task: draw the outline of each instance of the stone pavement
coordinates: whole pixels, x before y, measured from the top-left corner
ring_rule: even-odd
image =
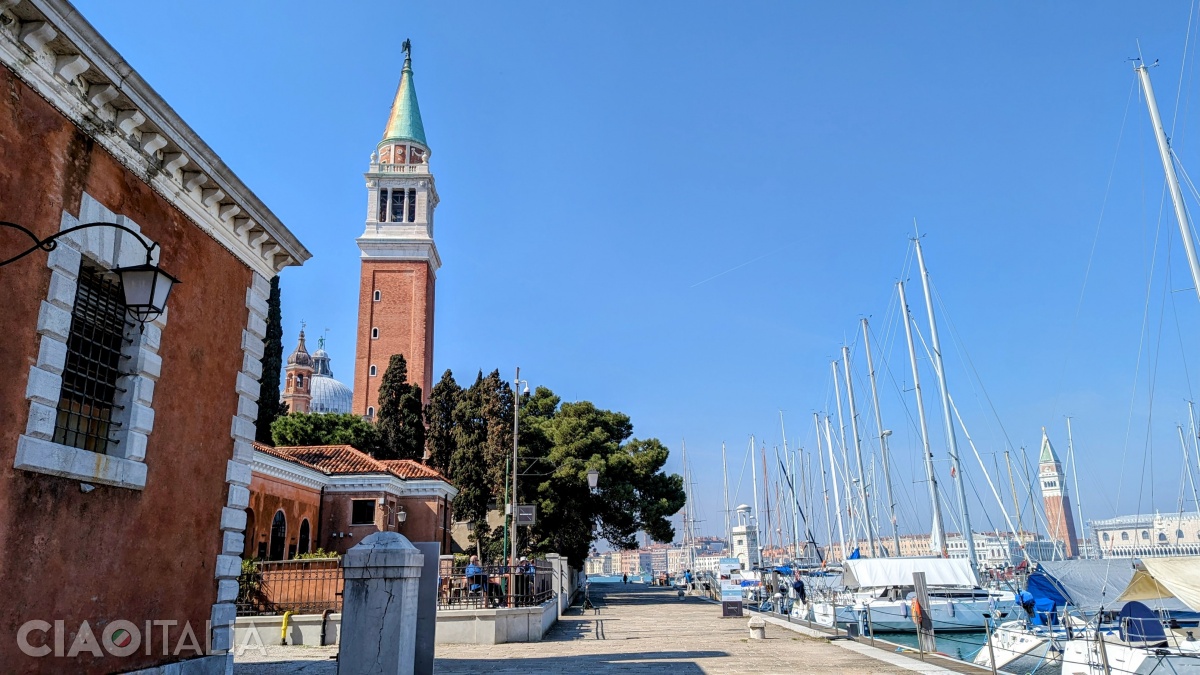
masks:
[[[438,645],[435,669],[439,675],[462,675],[478,673],[545,674],[634,673],[710,674],[767,673],[908,673],[920,669],[930,672],[921,662],[852,643],[811,637],[768,623],[765,641],[749,641],[748,618],[722,620],[718,605],[693,597],[680,601],[673,590],[639,585],[592,585],[592,598],[598,609],[582,613],[576,607],[551,630],[542,642],[487,646],[465,645]],[[336,647],[272,647],[265,658],[251,651],[236,660],[236,675],[281,675],[288,672],[310,675],[334,675]]]

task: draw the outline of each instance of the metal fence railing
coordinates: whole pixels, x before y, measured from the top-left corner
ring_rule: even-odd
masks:
[[[239,594],[236,602],[238,616],[251,616],[281,614],[288,611],[306,614],[318,614],[328,610],[340,612],[342,608],[343,575],[337,558],[280,561],[257,561],[245,567],[239,579]]]
[[[439,572],[438,609],[469,609],[536,606],[554,597],[554,574],[552,565],[545,561],[534,561],[516,566],[500,565],[478,565],[454,566],[452,560],[442,560]]]

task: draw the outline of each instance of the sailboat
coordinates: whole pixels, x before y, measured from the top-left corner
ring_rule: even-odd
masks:
[[[843,562],[843,590],[818,599],[808,608],[814,621],[825,626],[852,623],[877,632],[916,632],[917,626],[913,618],[914,572],[925,571],[930,605],[921,609],[931,617],[935,632],[980,631],[994,618],[1006,618],[1013,596],[1012,592],[982,589],[977,576],[978,564],[973,536],[965,536],[967,559],[948,559],[946,539],[928,432],[907,302],[902,281],[898,288],[913,375],[933,517],[931,552],[942,557],[877,557],[876,542],[867,517],[867,540],[874,557],[867,559],[848,559]],[[960,518],[965,530],[971,532],[970,522],[949,397],[927,271],[919,239],[914,243],[925,295],[935,371],[938,378]],[[847,347],[843,347],[843,366],[853,437],[860,473],[859,489],[866,510],[865,481],[861,480],[862,464]],[[878,415],[877,395],[874,390],[874,369],[867,350],[872,387]],[[886,433],[880,428],[880,447],[886,461]],[[893,531],[894,544],[899,548],[898,535]],[[877,415],[877,427],[883,425]]]
[[[1117,601],[1127,601],[1120,613],[1117,628],[1096,630],[1090,639],[1068,640],[1063,648],[1063,675],[1100,675],[1112,672],[1145,674],[1152,673],[1200,673],[1200,643],[1195,629],[1187,630],[1175,629],[1172,623],[1163,621],[1158,614],[1142,601],[1176,597],[1193,611],[1200,611],[1200,566],[1193,557],[1143,558],[1137,565],[1132,579]],[[1193,236],[1174,163],[1174,157],[1163,127],[1146,63],[1137,58],[1135,68],[1144,95],[1174,211],[1196,292],[1200,298],[1200,260],[1197,256]]]

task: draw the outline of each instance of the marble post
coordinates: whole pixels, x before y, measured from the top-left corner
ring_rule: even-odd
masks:
[[[425,556],[403,536],[395,532],[377,532],[365,538],[345,554],[343,561],[345,583],[343,601],[342,628],[338,667],[339,673],[358,675],[413,675],[415,658],[418,590]]]

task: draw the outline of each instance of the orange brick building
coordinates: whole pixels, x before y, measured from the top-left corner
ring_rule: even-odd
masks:
[[[406,59],[383,137],[372,156],[365,178],[368,195],[366,228],[357,240],[362,258],[353,405],[352,412],[372,419],[378,406],[378,387],[392,355],[403,354],[408,364],[408,380],[420,386],[426,404],[433,381],[433,340],[436,273],[441,263],[433,237],[433,216],[439,200],[428,162],[430,155],[418,107],[410,57]]]
[[[0,605],[0,673],[176,673],[190,675],[229,672],[243,538],[270,280],[284,267],[305,261],[310,255],[265,204],[66,0],[0,1],[0,220],[23,227],[40,239],[62,234],[53,250],[37,250],[0,268],[3,310],[0,314],[0,495],[0,583],[5,597]],[[164,313],[140,326],[128,313],[116,269],[144,263],[151,242],[155,261],[182,281],[171,293]],[[19,230],[0,228],[0,261],[32,245]],[[221,86],[218,75],[202,86],[206,103],[217,101]],[[107,224],[63,235],[65,229],[93,223]]]
[[[395,530],[414,542],[440,542],[443,553],[450,553],[451,503],[458,490],[436,471],[412,460],[377,460],[349,446],[271,447],[255,443],[247,518],[244,558],[283,560],[320,548],[331,552],[344,553],[370,533]]]

